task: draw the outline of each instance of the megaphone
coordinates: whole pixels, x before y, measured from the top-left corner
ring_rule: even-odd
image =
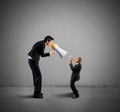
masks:
[[[58,45],[54,43],[53,42],[51,46],[53,49],[54,50],[58,53],[61,58],[63,58],[67,53],[68,52],[58,46]]]

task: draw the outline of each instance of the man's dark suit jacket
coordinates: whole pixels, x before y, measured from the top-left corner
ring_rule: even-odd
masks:
[[[44,53],[45,45],[45,43],[43,39],[42,41],[38,41],[38,42],[34,44],[31,50],[28,54],[33,60],[38,61],[40,60],[40,56],[45,57],[50,56],[50,53]]]
[[[80,76],[81,64],[80,63],[75,65],[74,67],[72,63],[70,64],[69,64],[72,71],[72,73],[71,80],[75,80],[76,81],[80,80]]]

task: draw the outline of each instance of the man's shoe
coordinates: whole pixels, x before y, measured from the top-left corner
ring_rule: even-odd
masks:
[[[79,98],[79,94],[75,95],[71,98],[74,99]]]
[[[40,99],[44,97],[41,95],[37,95],[39,96],[34,96],[34,98],[40,98]]]
[[[36,96],[34,97],[38,96],[42,96],[43,94],[44,93],[40,93],[38,94],[33,94],[33,96]]]
[[[40,95],[43,95],[43,93],[40,93]]]

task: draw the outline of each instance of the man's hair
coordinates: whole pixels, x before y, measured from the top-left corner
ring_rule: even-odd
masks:
[[[78,62],[80,63],[82,60],[82,59],[83,58],[79,57],[78,56],[79,60]]]
[[[44,40],[45,42],[50,41],[55,39],[49,35],[45,37]]]

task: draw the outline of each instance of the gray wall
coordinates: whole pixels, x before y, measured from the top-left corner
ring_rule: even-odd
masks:
[[[74,57],[80,56],[83,60],[82,63],[81,80],[79,84],[96,84],[120,85],[120,7],[119,9],[120,4],[119,0],[111,0],[107,1],[105,0],[101,1],[91,0],[55,0],[43,0],[39,1],[35,0],[2,0],[0,3],[0,86],[32,86],[32,74],[27,62],[27,54],[31,48],[34,43],[38,41],[43,39],[48,34],[54,37],[57,44],[69,52],[69,55],[62,59],[58,55],[54,55],[46,58],[42,58],[40,62],[41,71],[43,75],[43,84],[45,85],[49,84],[53,85],[56,84],[60,85],[65,84],[69,84],[70,77],[71,71],[68,65],[68,56],[71,55]],[[52,49],[50,48],[46,48],[46,53]]]

